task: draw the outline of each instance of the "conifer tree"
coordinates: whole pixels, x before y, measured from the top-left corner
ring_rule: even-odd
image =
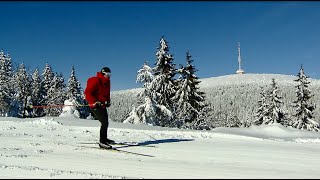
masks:
[[[13,76],[12,65],[11,59],[9,54],[5,54],[3,50],[1,50],[0,53],[0,116],[5,117],[3,116],[8,116],[10,113],[10,108],[13,97],[12,81]]]
[[[276,82],[274,78],[272,78],[272,82],[270,91],[268,91],[267,96],[269,103],[269,105],[266,111],[266,118],[263,122],[262,124],[268,124],[279,123],[283,125],[286,119],[286,115],[283,109],[282,108],[283,103],[282,100],[282,96],[279,95],[278,88]]]
[[[31,93],[30,82],[29,76],[25,67],[23,63],[22,63],[17,71],[14,76],[15,99],[18,101],[19,105],[19,116],[26,117],[27,106],[30,106],[30,97]]]
[[[41,96],[42,96],[40,104],[45,105],[49,104],[48,103],[48,92],[50,88],[53,81],[54,76],[55,76],[53,71],[51,67],[47,62],[45,66],[45,67],[41,75],[41,83],[42,89]]]
[[[293,122],[292,127],[299,129],[301,129],[311,131],[319,131],[319,123],[314,120],[313,111],[315,109],[315,105],[313,105],[309,102],[313,95],[312,95],[310,90],[308,88],[310,81],[308,80],[309,76],[306,76],[303,69],[302,64],[299,72],[297,76],[299,78],[293,81],[299,82],[298,83],[298,85],[294,86],[298,89],[296,90],[297,100],[293,102],[296,109],[296,113],[294,115],[295,119],[296,118]]]
[[[133,107],[133,108],[129,115],[124,122],[125,123],[142,124],[146,124],[158,126],[160,125],[160,119],[164,117],[168,116],[167,118],[171,118],[169,116],[171,116],[171,112],[164,107],[165,106],[157,105],[156,103],[152,98],[150,91],[150,83],[153,81],[154,77],[152,71],[152,67],[151,69],[146,61],[139,71],[138,70],[136,82],[138,82],[143,83],[143,87],[144,89],[138,96],[143,99],[138,107]],[[156,113],[159,112],[161,113]]]
[[[68,79],[67,90],[67,98],[72,100],[76,100],[76,102],[80,103],[78,104],[82,103],[80,102],[82,98],[81,97],[81,87],[80,83],[77,79],[75,73],[75,71],[74,66],[72,66],[70,78]]]
[[[169,52],[169,46],[163,36],[160,40],[158,50],[156,53],[157,61],[153,70],[154,74],[154,78],[150,85],[150,91],[152,99],[157,105],[164,107],[168,110],[172,112],[173,108],[172,98],[175,94],[174,77],[176,73],[175,65],[173,62],[173,56]],[[172,121],[172,117],[168,118],[168,116],[164,115],[168,113],[163,113],[162,117],[162,112],[158,112],[159,122],[160,120],[160,126],[170,126]]]
[[[180,65],[180,69],[177,71],[180,75],[178,79],[176,80],[176,84],[177,90],[173,99],[175,102],[175,109],[176,121],[173,125],[179,127],[186,123],[190,123],[193,121],[197,120],[200,115],[200,113],[205,106],[204,100],[205,100],[203,92],[199,91],[199,87],[197,87],[200,82],[195,74],[196,70],[192,63],[194,60],[190,59],[192,57],[188,51],[186,54],[187,67],[183,67],[183,65]]]
[[[142,66],[140,70],[138,70],[137,75],[136,82],[139,83],[143,83],[143,90],[142,92],[138,94],[138,98],[142,98],[143,99],[147,96],[151,98],[150,85],[150,84],[153,80],[154,79],[153,70],[148,64],[148,61],[146,61],[143,66]]]
[[[156,102],[167,107],[171,107],[171,99],[174,93],[174,81],[173,77],[174,77],[176,73],[175,64],[173,64],[173,57],[169,52],[169,46],[163,36],[160,40],[160,47],[158,47],[158,51],[156,52],[157,60],[157,61],[154,68],[154,79],[151,84],[151,87],[154,92],[154,97],[153,97]]]
[[[144,65],[142,66],[140,70],[138,70],[137,75],[136,82],[139,83],[143,83],[143,87],[147,87],[152,81],[154,78],[153,72],[151,67],[148,65],[148,61],[145,61]]]
[[[269,105],[267,101],[266,93],[262,86],[260,86],[261,91],[260,92],[260,100],[258,102],[258,107],[259,105],[257,112],[255,116],[258,118],[254,121],[255,126],[256,125],[260,125],[264,122],[265,122],[267,117],[266,115],[268,111]]]
[[[30,88],[31,90],[31,105],[34,106],[40,106],[41,100],[41,94],[42,90],[41,81],[40,75],[38,69],[35,69],[33,73],[32,72]],[[35,108],[34,110],[33,108],[33,115],[37,117],[38,116],[42,116],[44,112],[43,109],[39,108]]]
[[[50,87],[47,94],[48,101],[48,105],[62,105],[66,99],[66,86],[64,82],[64,78],[63,78],[62,74],[58,74],[56,73],[54,77],[52,83],[51,81]],[[60,115],[62,111],[62,107],[58,107],[56,108],[51,108],[45,109],[46,115],[52,116],[56,116]]]
[[[84,102],[83,93],[80,82],[77,79],[75,73],[75,69],[73,65],[71,69],[71,74],[69,80],[68,78],[67,91],[67,99],[71,100],[69,101],[71,102],[75,102],[74,106],[75,105],[82,105]],[[83,106],[77,106],[76,109],[80,114],[80,118],[86,118],[90,113],[88,108]]]

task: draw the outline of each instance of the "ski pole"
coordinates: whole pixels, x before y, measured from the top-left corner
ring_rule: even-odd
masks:
[[[30,108],[54,108],[68,106],[75,106],[80,107],[78,106],[82,107],[89,106],[91,105],[53,105],[39,106],[34,106],[30,105]]]

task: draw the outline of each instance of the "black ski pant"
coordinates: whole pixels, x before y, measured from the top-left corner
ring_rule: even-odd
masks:
[[[97,108],[91,108],[92,113],[93,113],[95,118],[99,120],[101,122],[100,133],[100,142],[102,143],[106,143],[107,141],[107,134],[109,122],[108,121],[108,116],[107,109],[105,108],[99,107],[95,107]]]

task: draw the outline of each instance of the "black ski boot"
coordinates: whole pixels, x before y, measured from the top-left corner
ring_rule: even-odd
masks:
[[[106,143],[107,141],[107,143],[112,145],[117,143],[114,142],[116,141],[110,140],[112,139],[107,139]]]

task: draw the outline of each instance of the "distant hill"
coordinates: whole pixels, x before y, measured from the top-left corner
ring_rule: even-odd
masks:
[[[205,88],[215,86],[235,85],[244,84],[254,83],[261,84],[271,84],[271,78],[275,78],[276,82],[280,83],[281,84],[286,84],[290,85],[294,84],[294,80],[298,77],[293,75],[273,74],[231,74],[233,75],[229,75],[214,77],[201,79],[200,88]],[[316,84],[320,84],[320,80],[317,80],[309,78],[311,82]]]
[[[232,74],[234,75],[229,75],[207,78],[200,79],[201,83],[199,85],[200,90],[206,93],[206,99],[212,108],[213,110],[212,115],[212,119],[217,122],[217,126],[224,126],[231,121],[249,122],[255,119],[254,115],[257,110],[257,103],[259,99],[260,87],[267,88],[271,87],[271,79],[274,78],[279,88],[279,94],[283,97],[284,109],[288,113],[289,117],[295,112],[292,106],[292,102],[296,100],[295,87],[296,83],[294,80],[298,78],[294,75],[272,74]],[[122,122],[131,110],[133,105],[136,106],[138,102],[136,96],[143,88],[137,88],[135,89],[131,89],[111,92],[112,104],[112,108],[109,108],[110,118],[115,121]],[[320,104],[320,80],[309,78],[310,82],[311,82],[309,88],[314,96],[312,100],[314,103],[318,105],[315,111],[315,115],[316,119],[320,119],[320,111],[318,107]]]

